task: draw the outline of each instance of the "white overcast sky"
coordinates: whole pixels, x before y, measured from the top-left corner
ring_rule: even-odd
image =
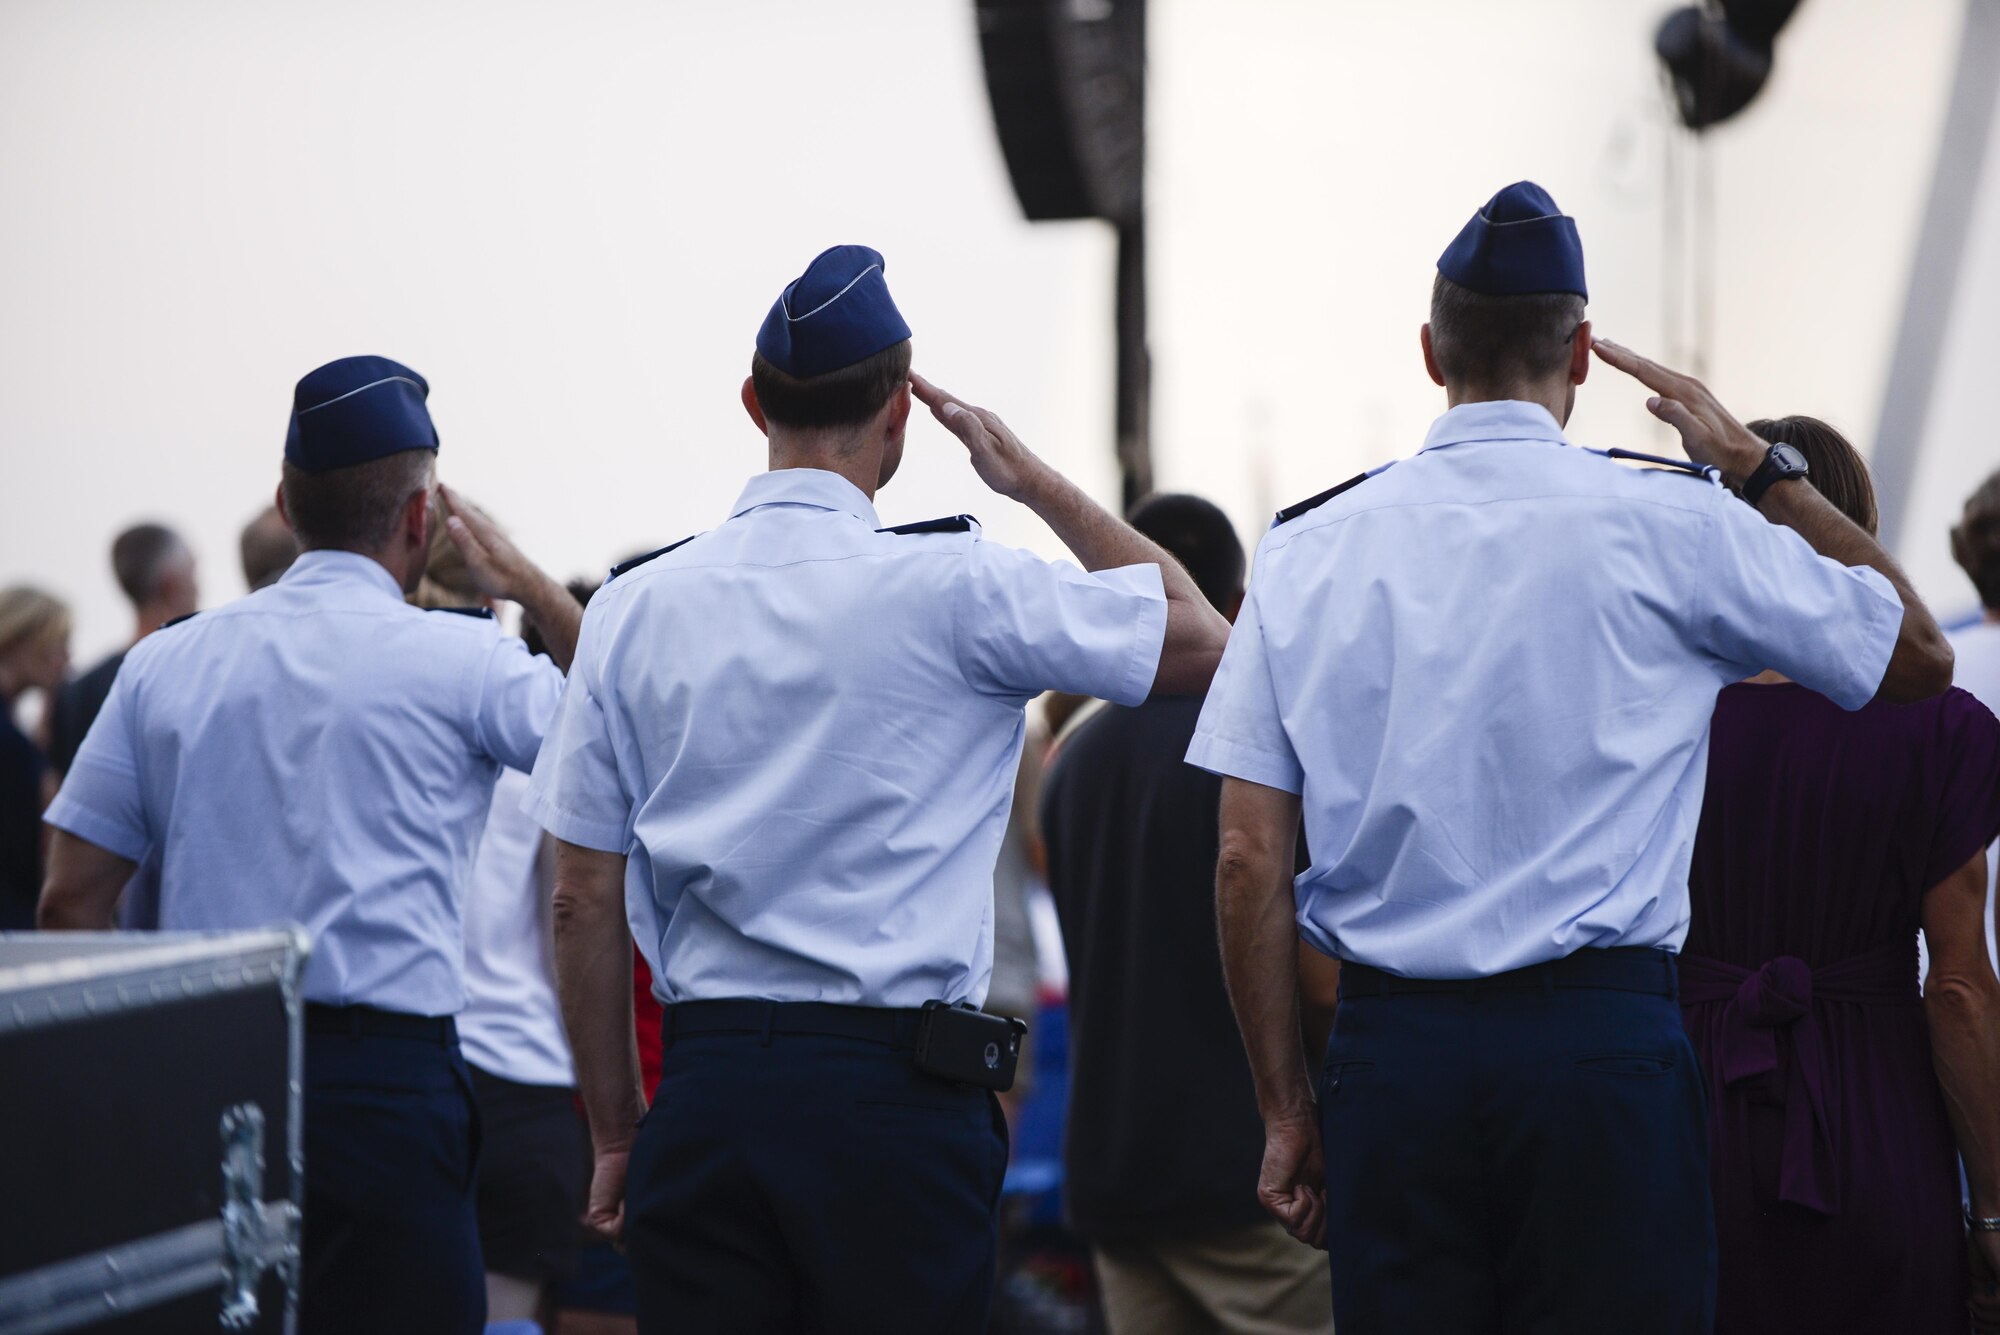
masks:
[[[1117,494],[1111,458],[1110,234],[1098,224],[1020,222],[990,122],[969,0],[741,0],[728,4],[175,0],[0,0],[0,582],[41,582],[77,607],[80,666],[128,633],[105,553],[112,533],[141,517],[176,523],[194,540],[211,604],[240,593],[234,534],[274,488],[292,382],[323,360],[363,352],[403,359],[431,379],[444,476],[481,501],[557,574],[600,572],[613,558],[715,525],[763,454],[735,399],[757,325],[776,292],[825,244],[860,241],[882,248],[926,375],[1003,413],[1028,440],[1106,500]],[[1366,5],[1304,0],[1153,0],[1150,74],[1154,419],[1160,484],[1216,496],[1253,542],[1269,509],[1416,446],[1440,404],[1415,347],[1436,253],[1493,189],[1532,176],[1580,220],[1599,331],[1664,352],[1670,130],[1649,42],[1665,0],[1456,0]],[[1711,380],[1747,416],[1809,411],[1871,437],[1952,67],[1956,0],[1808,0],[1780,46],[1779,71],[1757,106],[1708,145],[1718,239]],[[995,538],[1057,552],[1032,516],[983,492],[949,437],[925,420],[880,508],[887,523],[971,510]],[[1661,448],[1635,389],[1602,372],[1583,388],[1570,435],[1581,443]],[[1917,535],[1911,555],[1924,588],[1951,611],[1970,601],[1963,581]]]

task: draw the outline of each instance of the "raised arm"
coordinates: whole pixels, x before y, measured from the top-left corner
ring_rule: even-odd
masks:
[[[1953,653],[1941,630],[1899,566],[1876,539],[1844,515],[1813,487],[1780,483],[1767,489],[1758,507],[1767,519],[1795,530],[1818,554],[1845,565],[1872,567],[1889,580],[1905,609],[1898,637],[1877,694],[1879,699],[1904,704],[1940,694],[1952,685]],[[1732,487],[1737,488],[1763,463],[1770,446],[1742,425],[1699,380],[1672,371],[1617,344],[1598,338],[1593,344],[1598,357],[1655,391],[1646,406],[1653,414],[1676,429],[1691,460],[1718,468]]]
[[[1165,639],[1153,689],[1155,695],[1202,694],[1210,683],[1228,637],[1227,619],[1206,600],[1184,568],[1170,554],[1098,504],[1062,474],[1039,458],[992,411],[968,405],[915,374],[911,378],[916,397],[965,445],[980,480],[997,493],[1023,503],[1044,520],[1085,569],[1093,571],[1149,563],[1159,567],[1168,604]]]
[[[517,602],[541,632],[553,662],[565,672],[571,667],[584,608],[567,589],[527,558],[478,508],[467,503],[448,487],[440,486],[439,493],[448,533],[465,558],[468,570],[484,595]]]
[[[1223,778],[1216,894],[1220,946],[1226,986],[1246,1047],[1267,1143],[1258,1185],[1259,1200],[1294,1237],[1317,1246],[1324,1246],[1324,1179],[1315,1094],[1304,1062],[1299,1003],[1299,962],[1292,880],[1301,809],[1298,795],[1235,778]]]
[[[1987,855],[1984,849],[1925,896],[1922,922],[1931,960],[1924,998],[1934,1064],[1964,1166],[1973,1214],[1987,1218],[2000,1216],[2000,980],[1995,977],[1986,946]],[[1974,1252],[1973,1307],[1983,1329],[2000,1329],[2000,1233],[1976,1231],[1970,1235]]]
[[[623,897],[626,857],[557,840],[553,910],[558,991],[592,1141],[594,1168],[584,1223],[615,1242],[623,1230],[626,1169],[639,1120],[647,1110],[634,1031],[632,950]]]

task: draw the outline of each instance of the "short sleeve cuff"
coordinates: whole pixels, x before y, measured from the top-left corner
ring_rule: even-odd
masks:
[[[1187,763],[1219,775],[1241,779],[1297,795],[1303,790],[1303,773],[1296,761],[1208,734],[1197,732],[1186,756]]]
[[[145,832],[90,808],[66,793],[59,793],[42,817],[46,823],[129,861],[140,862],[148,850],[150,841]]]
[[[1855,711],[1869,703],[1878,694],[1899,637],[1905,609],[1893,586],[1884,575],[1870,567],[1857,567],[1854,572],[1877,596],[1855,637],[1860,650],[1853,659],[1853,675],[1838,691],[1823,692],[1844,710]]]
[[[1115,695],[1110,697],[1111,703],[1127,706],[1138,706],[1150,697],[1161,664],[1168,613],[1162,574],[1157,564],[1139,568],[1151,575],[1151,587],[1139,607],[1133,638],[1132,654]]]
[[[624,820],[609,821],[572,812],[559,804],[553,795],[532,787],[522,802],[522,810],[550,834],[564,842],[602,852],[622,854],[628,850]]]

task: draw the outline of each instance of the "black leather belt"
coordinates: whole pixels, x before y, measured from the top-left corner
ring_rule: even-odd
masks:
[[[662,1021],[662,1042],[670,1046],[677,1037],[726,1033],[755,1034],[766,1040],[772,1034],[806,1034],[852,1038],[904,1049],[914,1049],[922,1010],[853,1006],[824,1003],[731,999],[683,1002],[665,1006]]]
[[[1653,994],[1673,998],[1677,995],[1677,973],[1674,952],[1650,947],[1584,948],[1562,959],[1485,977],[1466,979],[1423,979],[1402,977],[1358,962],[1342,962],[1340,977],[1340,996],[1382,996],[1449,993],[1477,995],[1485,992],[1590,988]]]
[[[360,1005],[338,1006],[308,1002],[305,1007],[305,1029],[310,1034],[388,1037],[430,1042],[448,1046],[457,1040],[455,1021],[452,1016],[421,1016]]]

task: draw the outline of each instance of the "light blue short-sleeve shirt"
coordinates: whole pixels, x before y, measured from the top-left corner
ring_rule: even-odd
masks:
[[[531,785],[529,808],[561,840],[630,857],[627,912],[663,1002],[739,997],[896,1007],[984,999],[991,970],[993,879],[1024,734],[1024,703],[1050,688],[1135,704],[1149,694],[1163,647],[1167,611],[1160,570],[1151,564],[1092,573],[983,541],[970,521],[925,532],[883,532],[868,497],[832,472],[789,468],[752,478],[723,525],[615,576],[589,604],[578,654]]]
[[[1898,634],[1904,609],[1880,572],[1833,563],[1714,483],[1678,471],[1633,469],[1568,444],[1545,408],[1513,401],[1460,405],[1434,423],[1423,451],[1271,531],[1260,547],[1251,588],[1208,698],[1187,759],[1215,772],[1300,794],[1312,865],[1296,882],[1301,933],[1324,952],[1414,978],[1476,978],[1563,957],[1582,947],[1682,946],[1690,917],[1687,876],[1705,779],[1710,714],[1720,687],[1773,668],[1854,710],[1876,694]]]
[[[500,767],[531,768],[560,691],[560,671],[487,619],[411,608],[387,569],[368,557],[339,550],[303,554],[275,585],[144,638],[129,654],[46,819],[51,824],[134,862],[159,853],[159,927],[172,930],[244,929],[294,920],[313,937],[303,990],[307,1000],[433,1015],[455,1013],[464,1005],[462,906],[470,868]]]

